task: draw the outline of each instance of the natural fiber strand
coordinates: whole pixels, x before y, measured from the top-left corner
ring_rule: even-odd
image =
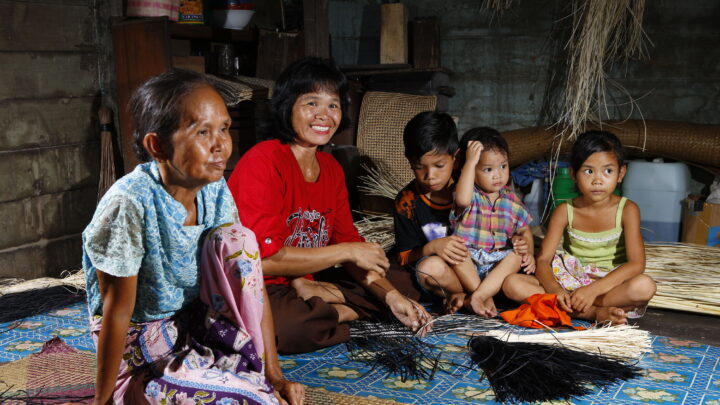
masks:
[[[571,3],[573,24],[568,43],[568,52],[567,73],[562,111],[561,115],[556,123],[560,129],[560,136],[572,140],[583,130],[587,121],[601,123],[604,116],[609,118],[606,84],[609,80],[606,73],[617,59],[628,60],[632,57],[643,57],[647,54],[644,44],[645,34],[642,28],[642,20],[644,12],[644,0],[576,0]],[[628,105],[637,107],[634,101],[620,85],[612,81],[614,86],[622,91],[629,99]]]
[[[653,243],[645,245],[646,255],[646,266],[645,273],[654,279],[657,284],[657,291],[655,296],[649,303],[650,307],[676,310],[715,315],[720,315],[720,248],[686,243],[658,244]]]
[[[483,376],[488,379],[497,400],[503,403],[514,403],[548,401],[563,399],[567,400],[585,395],[591,392],[591,385],[603,386],[640,376],[640,368],[610,357],[570,349],[558,346],[534,343],[515,342],[511,343],[489,336],[478,336],[471,339],[468,344],[472,360],[483,370]]]
[[[367,241],[377,243],[386,251],[393,247],[395,242],[394,231],[394,224],[393,219],[390,215],[365,212],[359,211],[363,218],[355,222],[354,224],[358,231]]]
[[[98,187],[98,200],[100,199],[116,180],[115,163],[114,158],[113,141],[112,132],[107,130],[102,130],[100,134],[101,138],[100,176]],[[106,107],[101,107],[98,112],[99,118],[99,122],[102,126],[106,126],[112,124],[112,111]]]
[[[358,190],[369,195],[384,197],[394,200],[398,194],[402,189],[404,185],[399,183],[397,178],[392,176],[391,171],[383,168],[370,167],[362,163],[361,167],[368,173],[365,175],[359,176],[360,183],[358,186]]]
[[[10,322],[41,314],[76,303],[85,299],[85,291],[84,272],[79,271],[63,279],[43,278],[16,284],[0,289],[0,323]],[[0,330],[0,334],[18,326],[17,323],[13,323]]]
[[[642,355],[651,351],[651,340],[648,332],[640,329],[636,326],[626,325],[612,326],[608,325],[590,329],[557,333],[553,331],[538,333],[515,333],[511,330],[494,330],[488,331],[483,335],[497,338],[507,342],[540,343],[565,347],[569,349],[595,353],[627,360],[638,360]]]

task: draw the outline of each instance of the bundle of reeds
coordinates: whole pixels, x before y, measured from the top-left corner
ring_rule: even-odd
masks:
[[[492,330],[482,334],[488,336],[495,337],[503,341],[510,342],[542,343],[544,344],[562,346],[573,350],[577,350],[630,360],[638,360],[643,354],[651,351],[651,340],[648,332],[640,329],[636,326],[625,325],[607,326],[576,331],[560,332],[530,333],[520,334],[505,330]]]
[[[645,273],[654,279],[657,284],[657,291],[655,296],[650,302],[649,306],[653,307],[716,315],[720,315],[720,248],[686,243],[672,243],[670,244],[647,244],[645,248],[646,252],[646,268]]]
[[[101,154],[100,177],[98,187],[98,200],[102,197],[109,188],[113,185],[117,178],[115,168],[112,129],[112,111],[106,107],[101,107],[98,112],[101,132]]]
[[[403,187],[403,184],[398,184],[398,180],[392,177],[389,170],[383,170],[382,168],[370,167],[362,163],[361,167],[368,173],[359,177],[361,182],[358,186],[358,190],[369,195],[384,197],[394,200]]]
[[[395,244],[393,218],[388,214],[373,213],[358,211],[358,213],[362,214],[363,218],[355,222],[355,225],[359,232],[367,241],[377,243],[386,251],[390,249]]]

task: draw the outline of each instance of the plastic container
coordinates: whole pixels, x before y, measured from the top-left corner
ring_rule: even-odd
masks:
[[[532,221],[530,222],[530,226],[535,226],[540,225],[540,222],[543,210],[543,179],[534,179],[532,184],[531,191],[522,199],[528,211],[532,217]]]
[[[629,162],[626,176],[623,182],[623,194],[640,206],[641,215],[641,230],[645,241],[652,242],[676,242],[680,240],[680,226],[683,208],[682,201],[689,194],[691,178],[689,168],[683,163],[665,163],[661,159],[657,159],[652,162],[641,160]]]
[[[554,179],[551,187],[553,198],[553,208],[556,207],[566,200],[574,198],[580,195],[570,174],[570,168],[566,167],[560,167],[556,169]]]

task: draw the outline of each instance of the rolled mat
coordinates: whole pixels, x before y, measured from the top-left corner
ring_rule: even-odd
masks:
[[[704,168],[712,173],[720,174],[720,125],[711,125],[653,120],[606,121],[602,126],[589,123],[587,130],[600,129],[610,131],[616,135],[627,149],[645,153],[649,155],[664,157],[687,162]],[[557,136],[561,128],[555,127],[536,127],[503,132],[503,135],[508,143],[511,154],[510,159],[511,168],[534,160],[545,158],[551,155],[554,147],[561,143]],[[565,139],[561,144],[561,152],[568,152],[573,142]]]

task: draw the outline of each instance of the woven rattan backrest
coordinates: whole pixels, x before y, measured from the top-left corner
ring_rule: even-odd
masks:
[[[414,176],[404,155],[403,130],[408,121],[421,112],[435,110],[437,101],[435,96],[426,96],[380,92],[367,92],[364,96],[361,107],[358,126],[357,145],[360,154],[370,157],[374,164],[398,180],[398,184],[407,184]]]

